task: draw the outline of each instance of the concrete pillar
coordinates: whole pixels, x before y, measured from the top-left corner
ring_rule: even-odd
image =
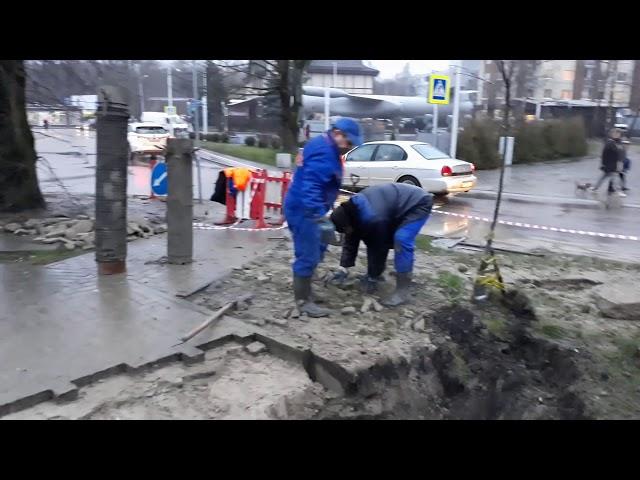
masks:
[[[96,223],[95,227],[96,259],[99,275],[119,274],[126,270],[127,239],[127,170],[128,156],[127,127],[129,115],[127,93],[122,87],[104,86],[98,90],[98,108],[96,114],[96,145],[97,149],[96,170],[96,198],[95,213]]]
[[[188,139],[177,139],[169,138],[167,145],[167,171],[168,175],[167,216],[168,240],[167,249],[168,262],[174,264],[186,264],[192,262],[193,248],[193,229],[192,225],[193,213],[193,170],[192,166],[193,142]]]

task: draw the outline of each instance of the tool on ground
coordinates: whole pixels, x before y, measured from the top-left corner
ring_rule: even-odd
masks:
[[[189,340],[212,324],[215,321],[221,317],[230,310],[237,307],[241,303],[249,301],[253,296],[253,294],[245,294],[226,304],[217,311],[209,318],[201,324],[180,338],[181,341],[173,346],[174,347],[182,344]]]

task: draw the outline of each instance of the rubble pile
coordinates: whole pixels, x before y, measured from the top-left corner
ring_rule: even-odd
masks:
[[[86,215],[79,214],[74,219],[66,216],[58,216],[46,218],[32,218],[20,223],[13,221],[2,226],[0,230],[20,236],[32,236],[31,241],[47,244],[58,244],[63,248],[70,250],[79,249],[88,250],[95,247],[95,219]],[[127,222],[127,240],[131,241],[140,238],[147,238],[153,235],[163,233],[167,230],[166,224],[157,219],[135,218]]]

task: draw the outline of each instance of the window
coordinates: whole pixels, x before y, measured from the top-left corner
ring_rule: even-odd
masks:
[[[136,129],[136,133],[139,134],[152,134],[159,135],[166,134],[167,132],[163,127],[159,126],[144,126],[142,127],[137,127]]]
[[[362,162],[371,161],[372,154],[378,145],[376,144],[371,144],[358,147],[347,155],[347,161]]]
[[[575,72],[571,70],[564,70],[562,73],[562,80],[567,81],[572,81],[574,80]]]
[[[627,80],[627,73],[625,72],[618,72],[617,76],[617,80],[621,82],[623,82]]]
[[[386,144],[380,144],[373,161],[400,161],[405,160],[407,156],[405,151],[400,147],[396,145]]]
[[[561,94],[561,98],[564,99],[571,99],[571,90],[562,90]]]
[[[550,89],[545,89],[544,92],[544,97],[547,98],[552,98],[552,90]]]
[[[428,160],[451,158],[448,155],[432,146],[428,144],[416,144],[411,147],[418,152],[421,156]]]

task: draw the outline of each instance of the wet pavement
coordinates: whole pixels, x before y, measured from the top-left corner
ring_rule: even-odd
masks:
[[[175,346],[179,337],[206,319],[212,313],[181,298],[201,289],[249,261],[265,249],[275,232],[265,231],[241,232],[237,231],[195,229],[194,234],[194,263],[187,265],[168,265],[161,260],[166,253],[166,234],[128,243],[127,274],[98,277],[93,252],[42,267],[22,264],[0,264],[0,280],[4,288],[0,292],[0,415],[11,410],[14,402],[35,402],[58,396],[75,395],[83,380],[97,372],[113,370],[123,371],[168,357],[188,359],[203,353],[188,345]],[[214,328],[201,338],[217,334]]]
[[[506,172],[504,191],[513,195],[506,195],[502,204],[500,218],[504,223],[497,226],[496,245],[502,244],[506,248],[517,246],[519,250],[544,249],[634,261],[640,259],[640,246],[637,240],[623,238],[640,236],[640,224],[637,220],[640,208],[640,176],[634,172],[635,157],[640,158],[640,147],[633,145],[630,154],[632,169],[628,176],[629,195],[622,203],[631,207],[604,209],[602,204],[587,197],[577,197],[575,191],[575,181],[594,181],[598,174],[599,158],[591,157],[576,161],[558,161],[509,167]],[[438,203],[438,208],[425,228],[424,233],[440,236],[465,236],[479,243],[484,243],[489,223],[472,217],[492,218],[495,201],[491,194],[497,187],[499,171],[478,171],[479,182],[476,190],[467,195],[461,194]],[[36,144],[39,154],[47,158],[69,192],[94,194],[95,150],[95,133],[72,130],[48,130],[47,137],[36,132]],[[223,164],[236,165],[261,166],[254,163],[211,152],[201,151],[202,192],[205,203],[213,192],[215,180]],[[129,167],[129,181],[128,190],[130,195],[149,195],[149,168],[143,165]],[[62,191],[41,164],[41,182],[44,191]],[[81,152],[81,145],[86,146],[86,158],[68,152]],[[197,198],[197,177],[194,170],[194,194]]]

